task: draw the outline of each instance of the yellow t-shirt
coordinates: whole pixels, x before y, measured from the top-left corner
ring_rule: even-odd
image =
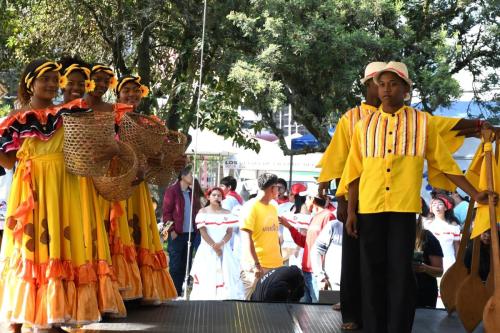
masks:
[[[246,229],[252,232],[252,238],[258,259],[262,267],[269,268],[275,268],[283,265],[283,260],[281,255],[279,237],[279,226],[277,208],[272,204],[265,204],[258,200],[251,208],[248,215],[240,227],[242,229]]]
[[[348,184],[360,177],[358,212],[363,213],[400,212],[413,212],[417,213],[421,211],[420,190],[424,163],[426,159],[429,171],[429,181],[433,186],[453,191],[455,187],[444,174],[462,175],[461,171],[453,159],[429,114],[405,106],[393,114],[384,113],[382,109],[358,122],[352,139],[350,151],[338,190],[336,195],[346,195]]]

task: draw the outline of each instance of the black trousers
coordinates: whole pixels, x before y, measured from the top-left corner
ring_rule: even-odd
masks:
[[[363,333],[411,333],[415,311],[416,285],[412,267],[412,261],[415,242],[416,226],[416,213],[404,213],[387,212],[372,214],[358,214],[358,231],[360,243],[360,251],[362,299]]]
[[[361,306],[361,292],[360,269],[360,241],[348,235],[344,226],[343,230],[342,247],[341,268],[340,291],[340,296],[342,319],[344,323],[353,322],[361,326],[362,325]]]
[[[168,252],[170,261],[169,266],[169,271],[175,286],[178,296],[182,296],[182,288],[185,277],[188,251],[188,241],[189,233],[181,233],[173,241],[169,233],[167,251]],[[193,257],[193,253],[199,243],[198,236],[199,238],[199,233],[192,233],[190,256],[189,262],[190,268]]]

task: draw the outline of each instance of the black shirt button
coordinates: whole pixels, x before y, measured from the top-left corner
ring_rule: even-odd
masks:
[[[389,169],[388,167],[387,172],[390,172],[390,168]]]
[[[393,151],[390,149],[389,148],[388,153],[391,153]]]
[[[394,133],[391,131],[390,130],[389,135],[392,135]]]
[[[390,188],[388,187],[386,187],[386,191],[389,191]]]

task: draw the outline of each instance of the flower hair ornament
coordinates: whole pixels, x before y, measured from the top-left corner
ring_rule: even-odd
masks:
[[[25,86],[26,84],[26,89],[29,94],[33,94],[32,88],[34,80],[44,74],[44,73],[52,71],[59,72],[62,66],[56,62],[48,61],[37,67],[35,70],[31,71],[25,76],[24,80]]]
[[[89,68],[81,66],[78,64],[73,64],[69,66],[64,70],[64,75],[60,77],[59,85],[61,89],[63,89],[67,86],[68,80],[68,76],[74,71],[79,71],[83,73],[85,77],[85,91],[86,93],[91,92],[93,91],[95,87],[95,83],[94,81],[90,79],[91,72]]]
[[[108,88],[113,90],[117,87],[118,81],[112,68],[107,66],[101,65],[94,65],[91,70],[91,75],[95,74],[99,72],[103,72],[111,76],[110,81],[109,79],[109,84]]]
[[[141,97],[143,98],[148,96],[149,94],[149,88],[141,83],[141,77],[139,76],[134,76],[130,75],[132,76],[127,76],[120,78],[116,87],[115,92],[118,96],[125,83],[130,82],[132,82],[138,85],[141,92]]]

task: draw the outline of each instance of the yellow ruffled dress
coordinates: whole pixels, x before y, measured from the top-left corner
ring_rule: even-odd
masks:
[[[121,294],[124,300],[131,300],[143,297],[143,289],[140,272],[137,261],[137,256],[128,228],[127,217],[125,213],[125,201],[115,202],[110,202],[99,196],[99,206],[103,217],[106,221],[106,229],[109,241],[112,261]]]
[[[97,291],[99,309],[101,313],[109,313],[116,317],[126,317],[126,310],[119,289],[119,283],[116,277],[107,233],[106,226],[109,226],[109,221],[106,221],[103,215],[99,197],[91,179],[87,177],[80,177],[80,187],[83,212],[82,216],[83,220],[86,254],[87,258],[92,258],[92,262],[97,275],[96,293]]]
[[[175,286],[168,270],[168,260],[161,243],[151,194],[149,190],[148,186],[145,182],[141,182],[134,191],[132,195],[127,201],[127,214],[130,233],[138,255],[138,262],[140,270],[143,288],[143,299],[148,302],[155,303],[163,303],[177,297]]]
[[[48,327],[54,324],[70,325],[95,322],[101,319],[95,287],[97,277],[91,262],[86,253],[82,215],[83,208],[80,193],[79,179],[66,171],[63,156],[63,130],[61,126],[46,142],[34,137],[25,139],[17,153],[19,162],[13,180],[8,205],[6,224],[0,255],[0,320],[15,323],[28,323],[36,327]]]

